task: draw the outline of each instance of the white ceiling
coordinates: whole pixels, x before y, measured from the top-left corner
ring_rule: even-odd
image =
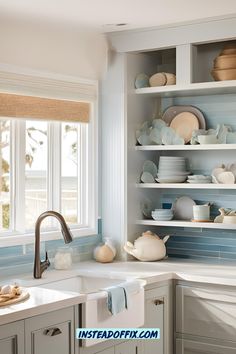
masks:
[[[41,21],[47,21],[73,25],[94,27],[106,32],[112,31],[165,25],[220,16],[228,16],[236,14],[236,0],[37,0],[0,0],[0,16],[18,16]],[[127,23],[127,26],[117,27],[112,24]]]

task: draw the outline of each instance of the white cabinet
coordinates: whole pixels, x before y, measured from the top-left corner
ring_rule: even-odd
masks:
[[[232,341],[236,342],[236,301],[235,292],[217,289],[201,288],[177,285],[176,290],[176,332],[195,336],[206,337],[214,339]]]
[[[152,340],[142,340],[142,354],[173,354],[173,314],[172,291],[172,285],[171,284],[159,287],[145,291],[145,319],[144,328],[160,328],[160,339]]]
[[[25,320],[25,354],[70,354],[74,354],[74,344],[75,338],[74,323],[74,317],[73,308],[72,307],[48,313],[30,318]]]
[[[24,354],[24,321],[19,321],[5,325],[0,326],[0,354]]]
[[[189,340],[181,339],[177,339],[176,342],[176,354],[235,354],[236,352],[236,347],[230,347],[222,345],[211,344],[198,341]]]
[[[164,346],[163,348],[164,340],[163,342],[164,334],[164,300],[163,298],[153,297],[149,297],[151,298],[147,298],[145,305],[145,327],[155,328],[159,328],[160,330],[160,339],[150,340],[143,340],[143,354],[163,354],[164,352]]]

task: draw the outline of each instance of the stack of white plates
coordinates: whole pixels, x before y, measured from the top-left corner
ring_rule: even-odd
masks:
[[[183,157],[181,157],[161,156],[159,160],[158,178],[156,180],[160,183],[182,183],[186,181],[186,179],[190,172],[186,170],[186,159]]]
[[[187,177],[189,178],[188,179],[187,182],[191,184],[205,184],[212,183],[212,178],[211,176],[199,175],[191,175]]]
[[[172,209],[154,209],[156,210],[152,211],[152,218],[157,221],[169,221],[173,219],[173,216],[174,214]]]

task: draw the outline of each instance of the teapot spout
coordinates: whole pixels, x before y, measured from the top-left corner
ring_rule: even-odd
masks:
[[[166,235],[163,239],[164,244],[167,242],[170,236],[171,235]]]

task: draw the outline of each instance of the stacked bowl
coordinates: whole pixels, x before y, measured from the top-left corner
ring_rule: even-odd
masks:
[[[231,43],[224,47],[224,48],[217,58],[214,61],[214,67],[211,73],[212,73],[213,78],[217,81],[230,80],[236,80],[236,43]]]
[[[181,183],[185,182],[187,177],[190,173],[186,168],[186,159],[183,157],[181,157],[161,156],[159,160],[159,167],[156,181],[160,183]]]
[[[156,210],[152,211],[152,218],[157,221],[169,221],[173,219],[174,214],[172,209],[154,209]]]

